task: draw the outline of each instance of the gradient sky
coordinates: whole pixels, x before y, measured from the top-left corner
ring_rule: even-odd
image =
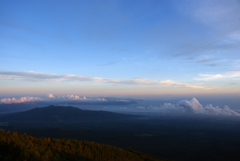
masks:
[[[52,0],[30,1],[24,0],[0,0],[0,96],[8,96],[20,95],[24,96],[49,94],[60,95],[74,94],[83,95],[139,95],[188,94],[240,94],[240,0],[181,0],[177,1],[153,0],[78,0],[74,1]]]

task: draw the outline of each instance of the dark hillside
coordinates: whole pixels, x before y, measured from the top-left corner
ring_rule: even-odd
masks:
[[[4,161],[12,161],[10,160],[19,161],[25,161],[29,160],[40,161],[75,161],[79,160],[84,161],[167,161],[167,159],[164,159],[143,153],[133,150],[126,150],[112,146],[108,145],[95,143],[93,142],[81,141],[66,139],[61,139],[39,138],[30,136],[30,135],[14,133],[6,132],[4,130],[0,130],[0,159]]]

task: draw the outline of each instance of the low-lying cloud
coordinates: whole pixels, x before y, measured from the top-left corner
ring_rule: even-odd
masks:
[[[22,103],[32,102],[41,101],[57,101],[55,102],[64,101],[78,101],[78,102],[82,101],[86,102],[87,101],[91,102],[92,101],[99,102],[108,101],[108,100],[102,97],[90,97],[74,95],[60,96],[56,96],[56,98],[53,94],[49,94],[45,97],[41,97],[43,98],[37,97],[32,97],[26,96],[28,97],[14,98],[16,97],[10,98],[4,98],[0,100],[0,104],[5,104]],[[123,102],[127,100],[111,100],[114,101],[116,101]]]
[[[200,89],[210,89],[199,85],[176,82],[172,80],[161,80],[163,81],[150,80],[143,78],[139,78],[127,80],[121,79],[114,79],[95,77],[91,77],[72,75],[60,75],[45,73],[41,73],[29,71],[19,72],[12,72],[0,71],[0,80],[6,80],[27,81],[33,81],[37,82],[42,81],[52,82],[77,81],[79,82],[84,81],[89,82],[110,83],[118,84],[133,85],[155,85],[167,87],[182,87]]]
[[[1,102],[3,104],[7,104],[20,103],[31,102],[42,101],[43,99],[42,98],[34,97],[22,97],[18,99],[17,99],[13,97],[11,100],[11,98],[7,98],[1,99],[0,103]]]
[[[54,94],[49,94],[48,93],[47,98],[56,98],[52,95]]]
[[[235,111],[230,109],[231,108],[226,105],[225,104],[224,108],[220,108],[217,106],[215,107],[211,105],[213,104],[206,105],[204,108],[199,102],[196,98],[192,98],[189,102],[189,100],[182,100],[178,101],[177,105],[169,103],[165,103],[164,105],[158,106],[153,106],[151,105],[147,107],[141,106],[137,107],[137,109],[141,109],[143,110],[147,109],[152,110],[157,110],[163,112],[170,112],[181,113],[185,113],[192,114],[190,113],[198,114],[211,115],[215,115],[234,116],[240,116],[240,114],[239,113]]]
[[[199,102],[196,98],[193,98],[193,99],[189,101],[187,100],[182,100],[177,103],[178,107],[179,107],[186,112],[190,112],[202,114],[215,115],[231,115],[240,116],[240,114],[232,110],[226,104],[225,107],[223,109],[218,107],[218,106],[215,107],[210,104],[204,107]]]
[[[71,100],[88,100],[85,96],[81,97],[82,96],[72,95],[68,95],[67,98]]]
[[[182,100],[177,103],[178,107],[182,108],[184,111],[192,112],[201,110],[203,108],[202,106],[196,98],[193,98],[193,99],[189,101],[187,100]]]

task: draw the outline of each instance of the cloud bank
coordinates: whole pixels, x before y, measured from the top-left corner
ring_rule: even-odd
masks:
[[[7,104],[20,103],[31,102],[42,101],[43,99],[42,98],[34,97],[22,97],[18,99],[14,98],[10,99],[12,98],[7,98],[1,99],[0,103],[1,102],[3,104]]]
[[[96,77],[91,77],[72,75],[60,75],[45,73],[41,73],[29,71],[19,72],[12,72],[0,71],[0,80],[7,80],[28,81],[35,81],[33,82],[46,81],[58,82],[69,81],[80,81],[78,82],[85,81],[89,82],[110,83],[118,84],[133,85],[157,85],[167,87],[182,87],[200,89],[210,89],[205,87],[197,85],[190,84],[177,82],[170,80],[166,80],[160,81],[150,80],[143,78],[138,78],[129,80],[117,79],[112,79]]]
[[[100,97],[91,97],[93,98],[88,97],[75,95],[59,96],[56,97],[52,94],[48,94],[45,98],[35,97],[24,97],[18,98],[18,99],[14,97],[12,98],[4,98],[0,100],[0,104],[5,104],[22,103],[30,102],[43,101],[57,101],[55,102],[62,101],[91,101],[95,101],[99,102],[108,101],[107,99]],[[122,102],[125,100],[119,100]],[[118,100],[113,100],[116,101],[120,101]]]
[[[88,100],[85,96],[81,97],[76,95],[68,95],[67,98],[71,100]]]
[[[199,113],[200,114],[217,115],[231,115],[240,116],[240,114],[230,109],[227,105],[222,109],[217,106],[215,107],[210,104],[204,107],[199,102],[196,98],[193,98],[193,99],[189,101],[187,100],[182,100],[177,103],[178,107],[179,107],[183,110],[187,112]]]
[[[196,114],[213,115],[232,116],[240,116],[240,114],[232,110],[226,104],[225,107],[223,109],[218,107],[218,106],[215,107],[210,104],[203,107],[196,98],[192,98],[189,102],[189,100],[182,100],[178,101],[177,105],[169,103],[165,103],[164,105],[158,106],[150,106],[146,107],[142,106],[137,107],[137,109],[145,110],[143,109],[157,110],[163,112],[168,112],[181,113]]]

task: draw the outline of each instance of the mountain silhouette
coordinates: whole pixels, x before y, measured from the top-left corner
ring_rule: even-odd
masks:
[[[123,114],[104,111],[100,111],[82,110],[78,108],[70,106],[56,106],[50,105],[52,106],[43,107],[39,108],[39,107],[26,111],[8,115],[6,116],[2,116],[0,119],[1,122],[7,122],[30,123],[38,122],[40,123],[49,122],[54,123],[52,122],[57,122],[62,123],[60,122],[67,123],[75,122],[88,121],[100,121],[125,119],[135,117],[137,116],[131,115]]]

